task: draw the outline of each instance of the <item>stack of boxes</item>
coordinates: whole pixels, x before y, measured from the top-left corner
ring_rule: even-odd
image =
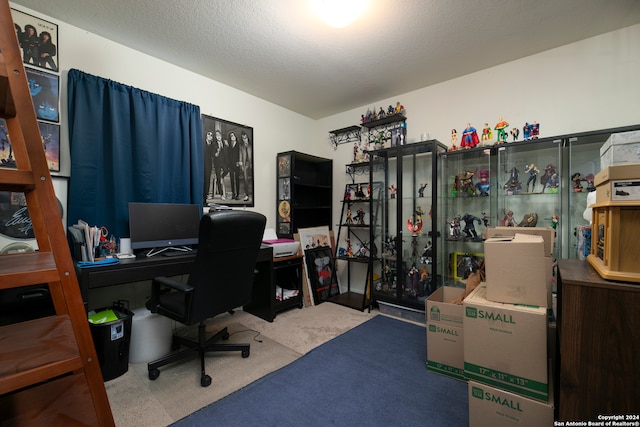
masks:
[[[517,228],[509,227],[508,230],[493,230],[485,242],[485,260],[486,280],[464,299],[463,307],[464,351],[464,374],[468,380],[470,426],[502,425],[509,424],[528,426],[552,425],[554,416],[552,375],[548,349],[549,310],[551,301],[553,230],[537,228]]]

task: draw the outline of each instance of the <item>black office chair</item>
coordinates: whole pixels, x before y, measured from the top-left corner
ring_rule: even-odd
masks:
[[[173,337],[174,350],[182,344],[188,348],[147,364],[149,380],[156,380],[160,374],[159,367],[199,354],[201,361],[201,386],[206,387],[211,384],[211,377],[205,373],[205,353],[209,351],[241,351],[242,357],[247,358],[250,353],[250,344],[240,344],[218,343],[219,338],[225,340],[230,337],[226,327],[207,341],[205,321],[210,318],[249,303],[251,299],[255,265],[263,236],[266,220],[264,215],[248,211],[227,210],[212,212],[201,217],[199,232],[199,243],[194,267],[186,284],[164,277],[155,278],[152,283],[152,293],[147,303],[147,309],[187,325],[198,324],[198,342],[177,336]]]

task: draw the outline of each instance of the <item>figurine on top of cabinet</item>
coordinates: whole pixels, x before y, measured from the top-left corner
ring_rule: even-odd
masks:
[[[526,141],[530,140],[531,138],[531,126],[527,121],[523,127],[523,140]]]
[[[395,108],[395,114],[404,114],[405,110],[404,106],[399,102],[397,102]]]
[[[387,115],[383,107],[380,107],[379,112],[378,110],[377,118],[380,119],[385,118]]]
[[[389,105],[387,109],[387,115],[390,116],[394,115],[395,113],[395,108],[391,105]]]
[[[472,148],[476,147],[479,143],[479,141],[476,129],[468,123],[463,133],[460,145],[461,147],[466,149],[468,148]]]
[[[489,170],[485,169],[481,169],[478,173],[479,178],[479,182],[475,184],[476,193],[480,196],[489,196],[490,185],[489,176]]]
[[[531,126],[530,124],[531,134],[531,138],[534,139],[538,139],[539,135],[539,126],[540,126],[535,120]]]
[[[490,141],[492,138],[492,130],[488,123],[485,123],[485,124],[482,131],[481,140],[483,141],[483,145],[484,145],[486,141]]]
[[[514,127],[515,128],[512,128],[510,132],[513,138],[513,142],[517,141],[520,132],[518,128]]]
[[[497,124],[495,125],[494,129],[496,130],[497,144],[506,143],[507,141],[507,132],[506,130],[509,125],[510,124],[501,117]]]
[[[580,173],[578,172],[571,175],[571,180],[573,183],[573,188],[574,192],[582,192],[583,188],[581,182],[583,179]]]
[[[449,147],[448,151],[456,151],[457,149],[457,133],[456,129],[452,129],[451,134],[451,147]]]

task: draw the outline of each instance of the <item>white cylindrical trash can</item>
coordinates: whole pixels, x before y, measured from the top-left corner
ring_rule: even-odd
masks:
[[[151,312],[144,307],[132,310],[134,314],[131,335],[129,361],[131,363],[147,363],[153,361],[166,355],[171,351],[172,337],[171,319]]]

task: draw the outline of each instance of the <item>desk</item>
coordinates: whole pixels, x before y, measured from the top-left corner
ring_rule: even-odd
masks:
[[[605,281],[586,261],[560,259],[558,263],[558,309],[559,381],[558,420],[563,421],[598,421],[598,415],[617,414],[638,414],[640,398],[640,308],[640,283]]]
[[[88,308],[89,292],[92,289],[141,281],[150,280],[159,276],[176,276],[190,273],[195,260],[195,254],[187,254],[183,256],[167,257],[160,255],[148,258],[144,257],[133,259],[123,259],[117,264],[98,267],[84,268],[75,268],[85,308]],[[273,249],[263,244],[258,254],[256,268],[271,268],[270,264],[273,256]]]

